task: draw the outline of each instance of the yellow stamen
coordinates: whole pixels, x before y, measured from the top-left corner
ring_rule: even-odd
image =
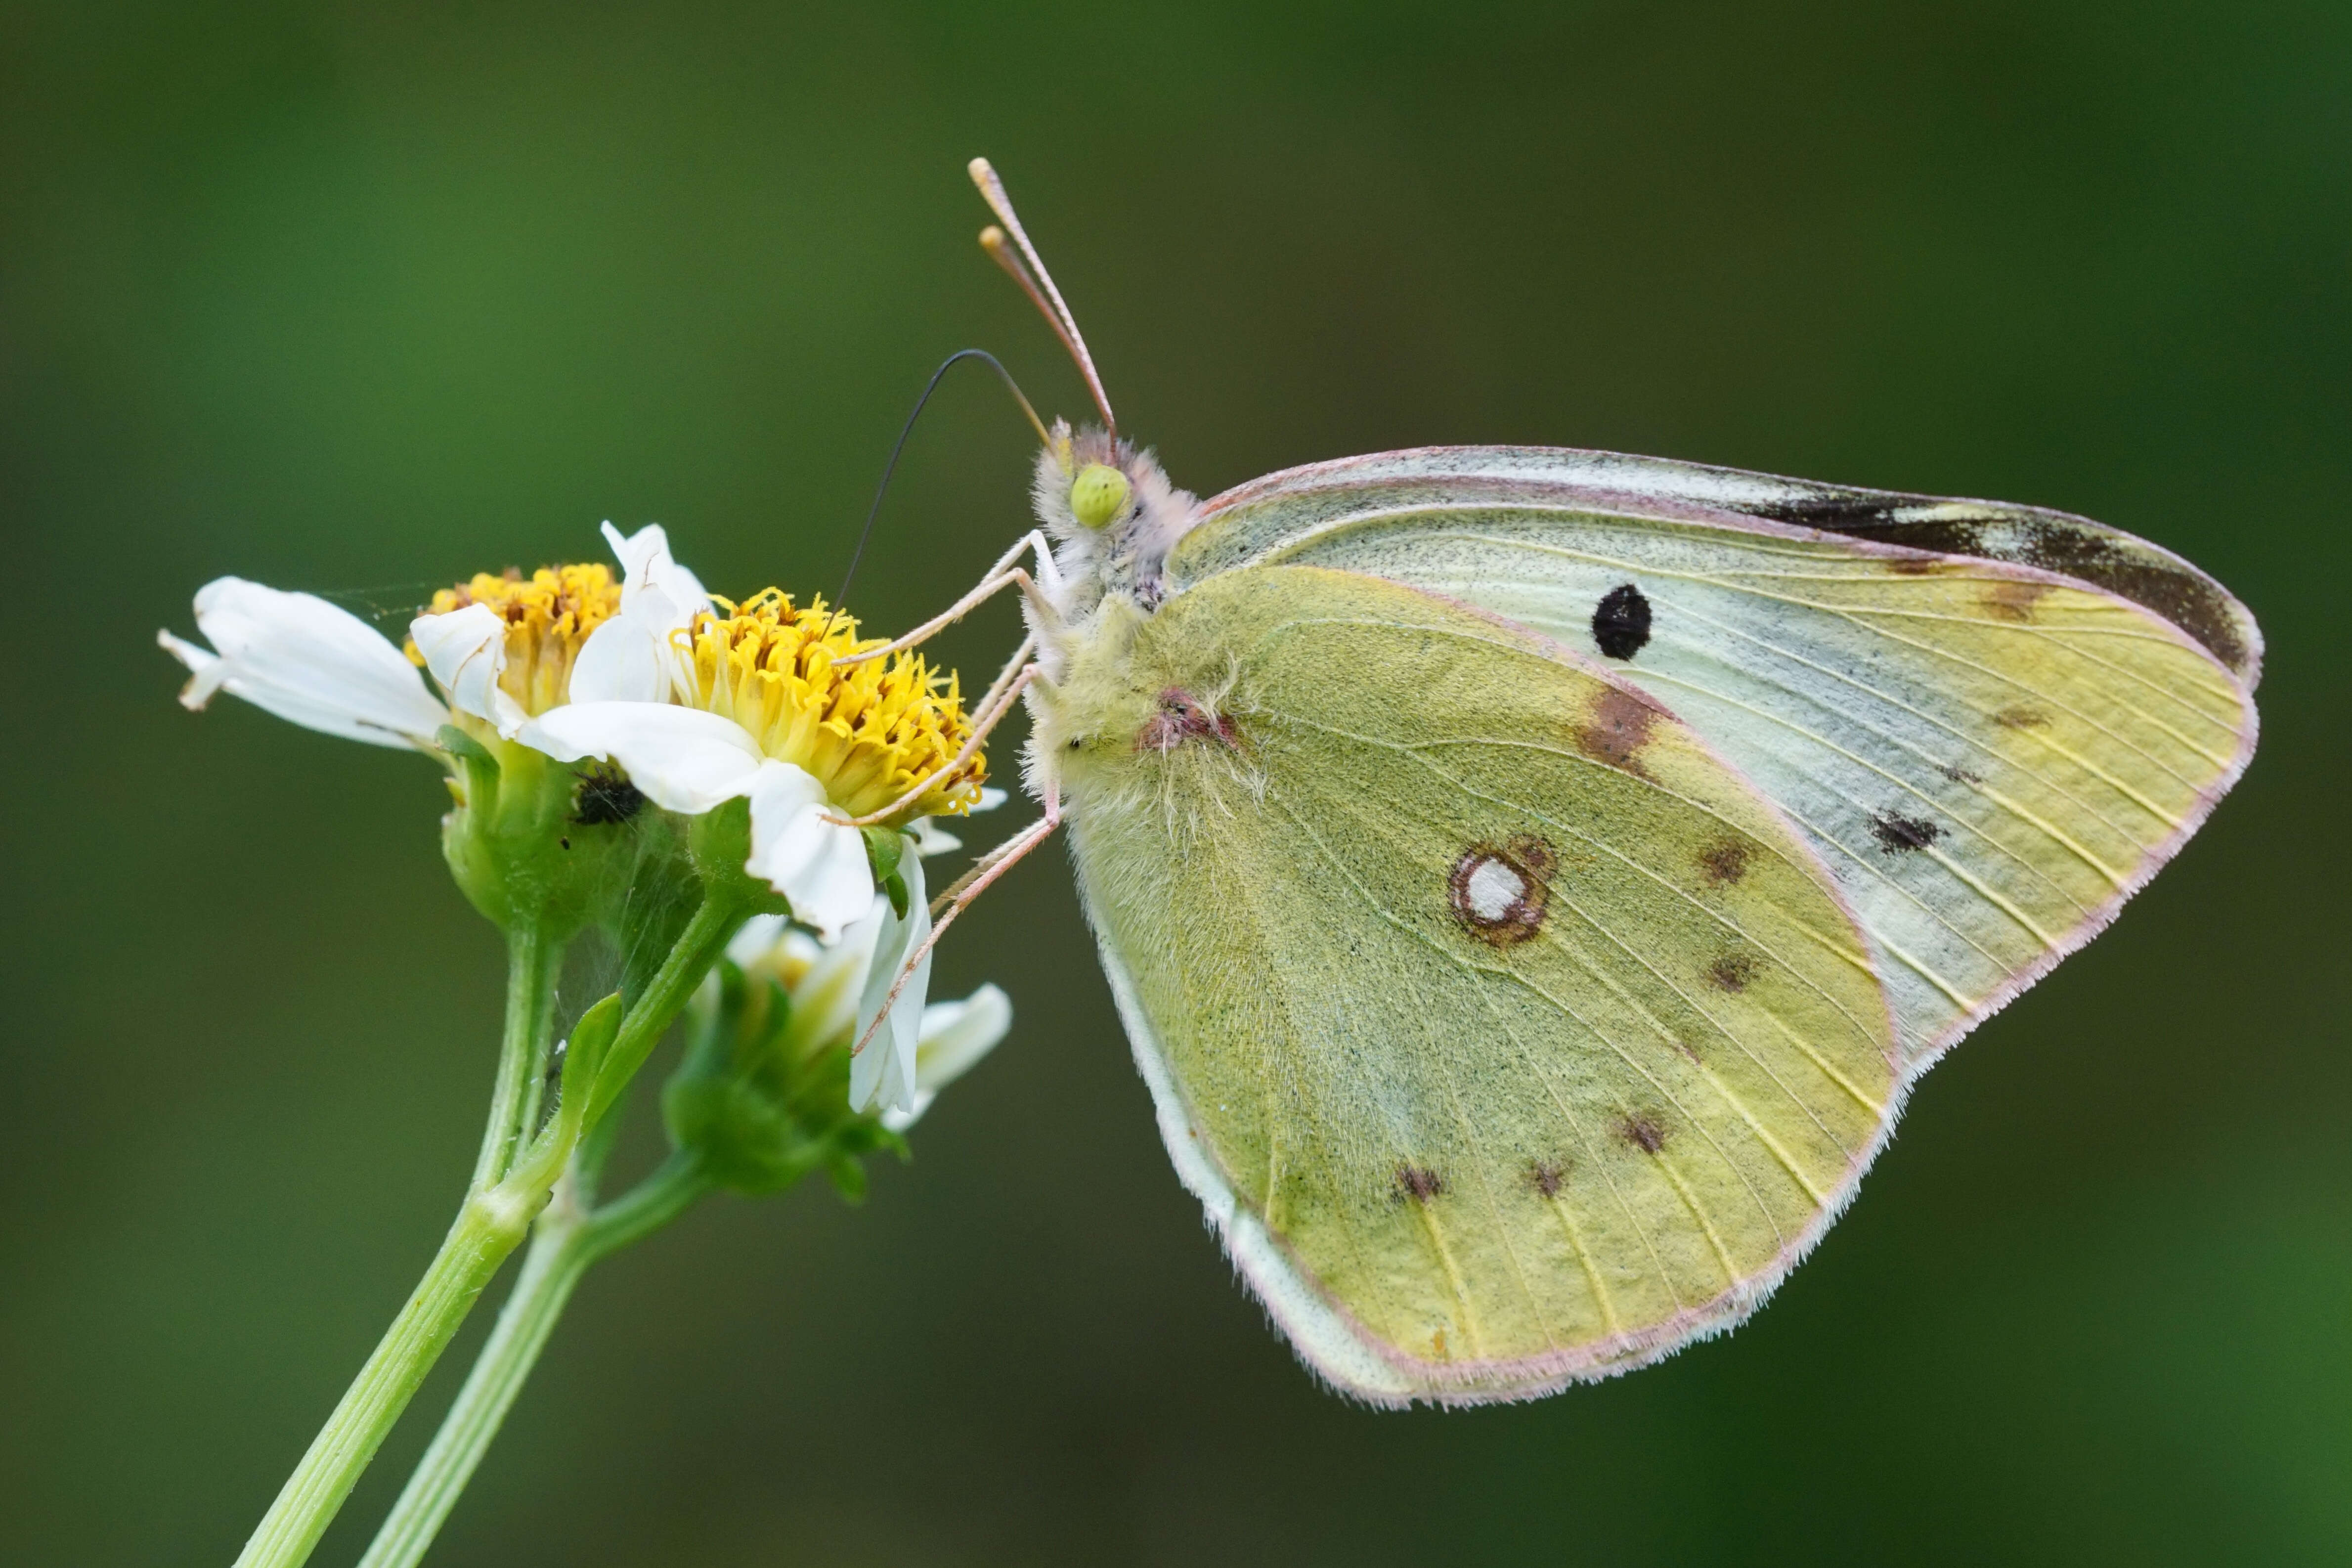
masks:
[[[691,667],[696,704],[736,721],[758,740],[765,755],[799,765],[818,779],[835,805],[853,816],[876,811],[950,763],[970,734],[956,678],[933,672],[919,656],[906,652],[838,669],[835,661],[880,641],[857,638],[855,618],[831,615],[821,597],[796,610],[791,597],[772,587],[740,605],[714,597],[722,613],[700,615],[677,638]],[[940,779],[903,814],[907,817],[966,812],[978,801],[985,761],[977,754],[953,774]]]
[[[478,574],[469,582],[435,594],[428,613],[443,614],[479,603],[498,612],[507,623],[506,666],[499,684],[529,714],[540,714],[566,701],[569,678],[579,650],[591,632],[619,611],[621,590],[610,569],[600,563],[541,567],[526,579],[518,569],[509,568],[503,574]],[[405,647],[412,662],[424,663],[413,640]]]

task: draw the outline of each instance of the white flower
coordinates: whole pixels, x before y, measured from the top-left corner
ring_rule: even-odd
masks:
[[[964,1000],[930,1004],[923,1009],[919,1028],[916,1095],[911,1108],[885,1110],[880,1120],[891,1131],[903,1131],[924,1114],[941,1090],[987,1055],[1009,1033],[1013,1007],[1005,992],[992,984],[985,984]]]
[[[604,529],[625,575],[616,587],[603,566],[551,568],[529,579],[484,577],[436,596],[442,607],[414,618],[409,635],[449,705],[436,699],[402,650],[358,617],[316,596],[224,576],[205,585],[194,598],[195,619],[211,649],[161,630],[158,644],[192,670],[181,701],[197,710],[222,689],[307,728],[373,743],[437,751],[436,733],[456,711],[488,722],[502,739],[514,739],[534,713],[561,704],[583,685],[589,697],[670,696],[672,679],[666,667],[650,678],[646,647],[659,646],[710,604],[698,579],[671,557],[663,529],[651,525],[626,538],[606,522]]]
[[[877,894],[867,917],[856,922],[833,947],[823,946],[777,916],[753,917],[730,943],[727,955],[748,973],[769,972],[789,991],[793,1006],[781,1047],[797,1060],[845,1036],[854,1045],[872,1021],[872,1011],[903,963],[906,938],[913,935],[913,921],[903,922],[904,931],[887,952],[883,933],[895,921],[887,900]],[[910,1005],[911,982],[896,1016],[915,1020],[904,1039],[887,1024],[853,1062],[852,1107],[868,1110],[875,1088],[897,1089],[904,1099],[885,1102],[880,1119],[891,1131],[903,1131],[925,1112],[941,1089],[984,1057],[1009,1031],[1013,1008],[999,987],[986,984],[965,1000]],[[859,1100],[857,1061],[871,1058],[869,1099]],[[911,1068],[904,1053],[911,1040]]]
[[[736,721],[705,710],[646,701],[578,702],[542,715],[520,731],[520,741],[562,762],[596,757],[620,765],[638,790],[665,809],[697,816],[737,797],[750,801],[751,853],[744,868],[786,897],[794,916],[829,942],[866,911],[876,889],[862,832],[841,823],[821,784],[803,768],[762,755],[758,740]]]
[[[211,650],[160,630],[157,642],[193,672],[180,700],[191,710],[202,710],[215,692],[224,689],[281,718],[316,731],[375,744],[435,749],[436,731],[449,721],[446,710],[427,689],[401,649],[351,613],[311,595],[278,590],[232,576],[205,584],[194,597],[194,618]]]
[[[623,569],[617,614],[601,616],[602,606],[572,605],[559,595],[603,584],[583,574],[577,584],[551,574],[539,603],[529,606],[551,620],[557,658],[544,658],[531,638],[532,662],[551,667],[540,681],[511,668],[514,636],[507,613],[479,599],[416,616],[409,636],[455,708],[491,724],[502,739],[518,739],[534,713],[566,703],[619,700],[659,703],[672,695],[676,658],[668,638],[711,605],[698,578],[672,558],[663,528],[652,524],[625,538],[607,521],[602,530]],[[580,637],[579,621],[596,614],[599,621]],[[520,684],[530,701],[520,700],[509,687]]]
[[[739,798],[747,800],[751,842],[743,870],[784,896],[795,918],[830,943],[869,917],[892,973],[861,1010],[859,1038],[867,1033],[901,963],[929,934],[920,858],[956,845],[927,815],[993,806],[1003,794],[979,786],[985,764],[960,752],[970,728],[953,684],[910,654],[838,666],[859,644],[854,620],[814,601],[803,610],[772,589],[719,616],[697,576],[675,561],[658,525],[627,536],[604,524],[622,575],[591,563],[477,577],[439,594],[409,627],[415,652],[448,700],[437,701],[399,649],[350,614],[317,598],[224,577],[198,594],[195,612],[213,650],[160,633],[161,643],[194,672],[182,700],[195,708],[224,689],[308,727],[379,743],[437,750],[436,731],[452,722],[571,763],[592,756],[618,764],[636,789],[664,809],[696,816]],[[917,1089],[916,1045],[929,973],[926,961],[856,1059],[858,1103],[911,1109]],[[872,916],[877,892],[864,834],[845,819],[888,813],[908,827],[917,851],[899,861],[912,900],[906,918]]]
[[[878,899],[866,918],[878,923],[872,959],[858,1006],[849,1094],[852,1109],[914,1111],[917,1103],[920,1022],[927,998],[932,955],[927,952],[901,987],[898,981],[908,956],[929,941],[932,927],[920,856],[903,856],[898,868],[908,893],[905,917],[900,917],[885,899]]]
[[[876,889],[863,834],[846,819],[887,808],[919,781],[932,780],[922,807],[971,806],[977,764],[951,766],[967,727],[957,700],[918,658],[836,667],[857,646],[854,621],[814,602],[803,610],[772,590],[718,616],[680,609],[680,595],[701,588],[662,553],[631,556],[646,535],[614,543],[630,571],[621,613],[596,631],[572,676],[571,702],[521,727],[518,739],[563,762],[595,756],[623,767],[636,788],[664,809],[696,816],[738,797],[749,801],[750,847],[744,870],[786,898],[795,917],[830,942],[867,911]]]

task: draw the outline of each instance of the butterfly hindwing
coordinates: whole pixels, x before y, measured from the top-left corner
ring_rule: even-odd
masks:
[[[1271,476],[1214,500],[1168,563],[1177,593],[1244,564],[1308,563],[1370,574],[1485,607],[1587,654],[1676,713],[1774,799],[1831,868],[1867,931],[1894,999],[1906,1068],[1916,1069],[2098,930],[2199,825],[2251,755],[2261,639],[2251,616],[2213,580],[2155,546],[2084,520],[2029,509],[1843,489],[1658,460],[1538,448],[1445,448],[1378,455]]]
[[[1173,597],[1064,680],[1041,727],[1058,759],[1085,898],[1177,1165],[1302,1353],[1336,1383],[1379,1401],[1521,1397],[1645,1361],[1748,1310],[1832,1217],[1890,1125],[1900,1089],[1892,1023],[1871,948],[1817,854],[1757,790],[1690,728],[1599,666],[1523,629],[1411,588],[1353,573],[1286,565],[1221,573]]]

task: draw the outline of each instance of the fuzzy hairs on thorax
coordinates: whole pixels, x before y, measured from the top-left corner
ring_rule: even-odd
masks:
[[[1032,491],[1035,513],[1055,546],[1055,563],[1063,584],[1056,607],[1072,626],[1087,620],[1107,595],[1125,595],[1149,614],[1165,596],[1164,565],[1169,551],[1200,519],[1198,498],[1172,486],[1153,453],[1092,426],[1075,431],[1066,420],[1056,420],[1036,460]]]

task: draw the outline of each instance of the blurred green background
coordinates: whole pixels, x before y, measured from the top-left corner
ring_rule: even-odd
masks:
[[[592,1277],[435,1559],[449,1564],[2341,1562],[2352,1557],[2352,1047],[2346,1026],[2347,496],[2352,477],[2352,6],[2262,3],[1063,7],[114,5],[0,7],[0,511],[8,551],[0,1121],[0,1558],[13,1564],[226,1563],[434,1248],[468,1167],[495,1045],[501,951],[438,864],[432,765],[302,732],[229,700],[193,719],[152,633],[228,571],[402,619],[436,585],[482,568],[601,554],[595,523],[659,521],[715,588],[833,589],[890,439],[930,367],[966,343],[999,351],[1050,413],[1084,396],[1040,323],[977,250],[968,156],[998,162],[1098,352],[1123,420],[1202,494],[1283,465],[1392,446],[1475,440],[1576,444],[2083,510],[2183,551],[2236,588],[2270,633],[2263,750],[2233,800],[2118,925],[1934,1072],[1853,1211],[1753,1324],[1650,1371],[1520,1408],[1371,1415],[1318,1391],[1245,1299],[1166,1164],[1058,856],[1039,856],[956,933],[936,994],[998,978],[1020,1008],[1015,1037],[940,1107],[859,1213],[817,1184],[763,1205],[722,1198]],[[1024,525],[1025,427],[979,373],[950,382],[913,443],[852,607],[891,628],[942,605]],[[354,1556],[454,1388],[485,1310],[361,1488],[318,1561]],[[1009,605],[960,627],[944,651],[983,677],[1015,634]]]

